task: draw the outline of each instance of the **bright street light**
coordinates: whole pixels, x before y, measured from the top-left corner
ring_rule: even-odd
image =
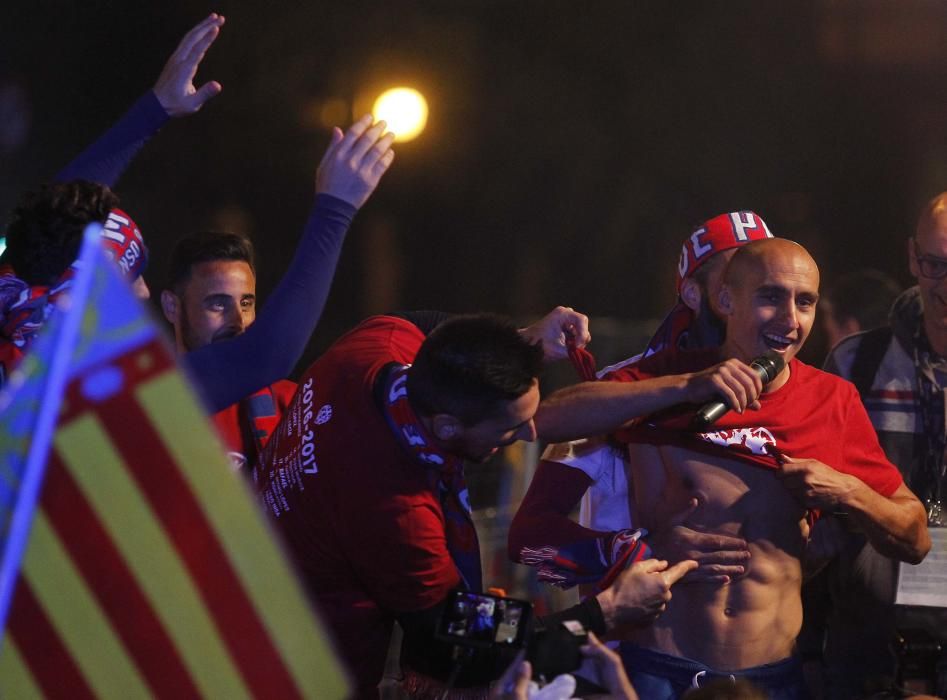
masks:
[[[415,89],[406,87],[397,87],[385,91],[376,100],[372,109],[372,113],[375,120],[385,120],[387,124],[387,129],[395,134],[395,142],[411,141],[425,129],[428,113],[427,103],[423,95]]]

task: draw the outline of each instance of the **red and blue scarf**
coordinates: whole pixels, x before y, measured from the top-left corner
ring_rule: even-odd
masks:
[[[383,405],[385,416],[396,438],[406,452],[414,457],[427,471],[431,490],[439,496],[445,523],[447,547],[467,589],[477,591],[482,590],[482,575],[479,542],[472,518],[469,496],[464,476],[464,465],[463,460],[439,448],[411,407],[407,396],[406,385],[408,366],[393,368],[387,377]]]
[[[17,365],[64,294],[71,288],[78,267],[73,263],[53,286],[31,285],[18,277],[10,265],[0,265],[0,387],[4,384],[13,368]]]

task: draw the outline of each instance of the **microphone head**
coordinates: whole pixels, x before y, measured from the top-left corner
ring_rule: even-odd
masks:
[[[781,354],[774,351],[769,351],[751,361],[750,366],[757,370],[763,383],[767,384],[773,381],[776,377],[785,367],[785,361]]]

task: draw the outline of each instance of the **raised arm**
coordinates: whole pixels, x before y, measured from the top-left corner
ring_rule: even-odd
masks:
[[[558,306],[541,319],[527,327],[519,330],[521,334],[534,344],[541,343],[544,353],[544,358],[547,362],[565,359],[568,355],[566,340],[567,333],[573,337],[577,347],[584,347],[591,339],[589,328],[588,317],[570,307]]]
[[[562,442],[589,436],[614,432],[632,421],[682,403],[701,403],[721,396],[734,410],[741,412],[745,409],[758,407],[756,400],[762,389],[760,378],[747,364],[735,359],[731,359],[699,372],[644,378],[630,377],[632,381],[585,382],[560,389],[543,401],[535,418],[538,436],[545,441]]]
[[[55,179],[60,182],[82,179],[100,183],[113,187],[141,148],[169,119],[190,115],[200,110],[207,101],[221,92],[221,84],[215,81],[210,81],[197,88],[193,81],[204,55],[217,36],[225,20],[223,16],[212,13],[185,35],[166,63],[154,87],[142,96],[116,123],[57,174]]]
[[[203,346],[183,356],[193,378],[201,387],[210,412],[216,412],[288,374],[298,361],[322,313],[346,232],[357,210],[363,205],[393,161],[392,134],[385,134],[385,122],[372,125],[371,115],[365,115],[344,134],[334,128],[330,145],[319,166],[316,177],[316,201],[290,266],[252,325],[242,334],[231,339]]]

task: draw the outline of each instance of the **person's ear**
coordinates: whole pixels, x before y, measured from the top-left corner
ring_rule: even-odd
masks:
[[[432,420],[432,429],[434,434],[437,439],[445,442],[454,440],[460,436],[463,431],[463,427],[460,421],[454,416],[447,414],[435,414]]]
[[[167,321],[173,325],[177,323],[179,319],[180,309],[180,300],[174,293],[168,290],[163,290],[160,297],[162,312]]]
[[[718,304],[720,313],[727,316],[733,314],[733,293],[728,285],[726,284],[722,286],[718,295]]]
[[[682,282],[680,294],[682,300],[687,307],[696,314],[700,311],[702,293],[698,282],[692,278],[688,278]]]
[[[917,252],[916,245],[916,239],[912,237],[908,239],[908,252],[909,268],[912,275],[916,278],[920,277],[919,266],[916,259]]]

